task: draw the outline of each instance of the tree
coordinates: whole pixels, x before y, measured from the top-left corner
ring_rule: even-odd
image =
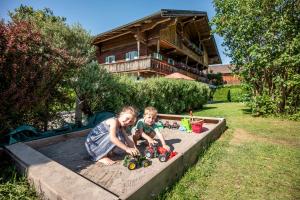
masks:
[[[242,77],[244,83],[251,93],[251,103],[253,111],[258,114],[273,113],[294,113],[299,112],[300,99],[299,95],[300,91],[300,5],[298,1],[294,0],[247,0],[243,1],[237,0],[214,0],[216,11],[216,15],[212,21],[216,27],[215,32],[221,35],[224,39],[224,45],[230,50],[227,54],[232,58],[232,62],[236,66],[234,71]]]
[[[35,10],[27,6],[22,6],[10,13],[11,21],[7,24],[1,22],[0,48],[1,86],[1,115],[0,119],[1,123],[0,130],[12,128],[24,123],[28,123],[47,130],[49,120],[53,120],[59,111],[73,108],[75,100],[73,93],[74,93],[70,83],[78,73],[78,69],[95,58],[95,51],[91,44],[92,36],[78,24],[71,26],[67,25],[64,18],[53,15],[51,9]]]
[[[8,13],[13,21],[29,21],[37,26],[41,32],[43,36],[47,37],[54,47],[61,49],[65,49],[69,55],[81,61],[82,62],[78,63],[80,67],[96,59],[95,56],[95,48],[91,44],[92,38],[91,34],[84,29],[80,24],[76,24],[69,26],[66,22],[66,18],[54,15],[52,11],[48,8],[44,8],[43,10],[35,10],[31,7],[22,5],[14,11]]]
[[[0,78],[1,82],[0,87],[0,117],[1,125],[0,129],[5,129],[12,128],[23,123],[27,123],[36,124],[38,127],[42,127],[41,122],[46,122],[50,117],[48,105],[56,103],[57,98],[61,100],[64,96],[60,91],[58,84],[61,80],[65,72],[69,70],[72,66],[77,65],[77,60],[72,58],[65,50],[52,47],[50,42],[43,38],[41,33],[31,24],[25,21],[11,22],[6,24],[2,21],[0,24]],[[36,119],[45,119],[40,121]]]

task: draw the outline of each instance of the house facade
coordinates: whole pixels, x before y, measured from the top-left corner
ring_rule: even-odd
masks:
[[[139,77],[165,76],[175,72],[183,74],[197,80],[206,81],[203,71],[208,68],[208,65],[221,63],[221,59],[213,35],[211,35],[211,30],[208,21],[207,13],[200,11],[178,10],[163,9],[151,15],[114,29],[100,34],[94,38],[93,43],[96,47],[97,56],[98,62],[110,72],[115,73],[129,73]]]
[[[231,69],[232,69],[232,65],[228,64],[225,64],[221,65],[217,65],[209,66],[208,71],[211,73],[215,74],[220,73],[222,75],[222,79],[224,84],[237,85],[241,83],[240,79],[233,73]]]

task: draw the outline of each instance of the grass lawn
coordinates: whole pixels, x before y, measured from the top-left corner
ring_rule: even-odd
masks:
[[[0,200],[25,200],[38,199],[36,194],[34,190],[30,187],[25,177],[18,175],[14,167],[6,160],[5,161],[1,160],[0,165]]]
[[[221,103],[207,105],[203,110],[195,113],[195,115],[204,116],[226,117],[228,128],[221,138],[212,144],[207,151],[199,154],[199,160],[196,165],[189,169],[183,177],[175,185],[158,198],[163,199],[243,199],[300,199],[300,122],[289,121],[270,118],[255,118],[250,115],[246,107],[241,103]]]
[[[300,199],[300,122],[289,121],[272,118],[255,118],[250,115],[246,107],[241,103],[219,103],[205,106],[202,110],[193,114],[201,116],[226,117],[228,128],[225,133],[204,152],[199,152],[199,161],[191,168],[186,173],[180,180],[160,196],[159,199],[223,199],[227,200],[236,199]],[[37,199],[34,192],[28,185],[25,178],[18,176],[13,168],[8,164],[0,163],[0,199]]]

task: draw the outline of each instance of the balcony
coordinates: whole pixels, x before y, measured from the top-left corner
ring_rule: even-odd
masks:
[[[178,72],[185,75],[190,77],[196,80],[199,80],[203,82],[206,82],[206,78],[204,74],[200,70],[191,67],[182,63],[178,63],[174,65],[169,64],[164,61],[159,60],[149,56],[145,56],[147,57],[141,57],[138,59],[136,59],[128,61],[120,61],[115,63],[103,64],[102,66],[112,73],[132,73],[141,72],[139,73],[148,72],[152,72],[153,74],[168,75],[175,72]]]
[[[208,64],[204,62],[204,57],[203,59],[204,53],[197,45],[192,42],[187,38],[182,35],[176,33],[175,26],[171,27],[161,30],[160,35],[160,37],[161,43],[165,43],[173,47],[174,49],[175,47],[177,51],[181,52],[186,55],[187,55],[191,58],[199,63],[204,64],[202,65],[206,65]]]

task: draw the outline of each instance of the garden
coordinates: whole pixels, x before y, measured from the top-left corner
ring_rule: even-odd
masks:
[[[230,102],[205,105],[201,111],[195,112],[195,115],[204,116],[211,116],[226,117],[228,128],[225,133],[204,152],[199,152],[199,159],[172,188],[168,188],[158,199],[299,199],[300,195],[300,170],[298,166],[300,165],[300,138],[299,134],[300,122],[293,121],[269,117],[264,118],[260,117],[253,118],[247,106],[242,103]],[[8,163],[1,163],[0,199],[4,199],[9,196],[12,199],[38,199],[35,193],[28,184],[25,178],[17,174],[13,166]]]

